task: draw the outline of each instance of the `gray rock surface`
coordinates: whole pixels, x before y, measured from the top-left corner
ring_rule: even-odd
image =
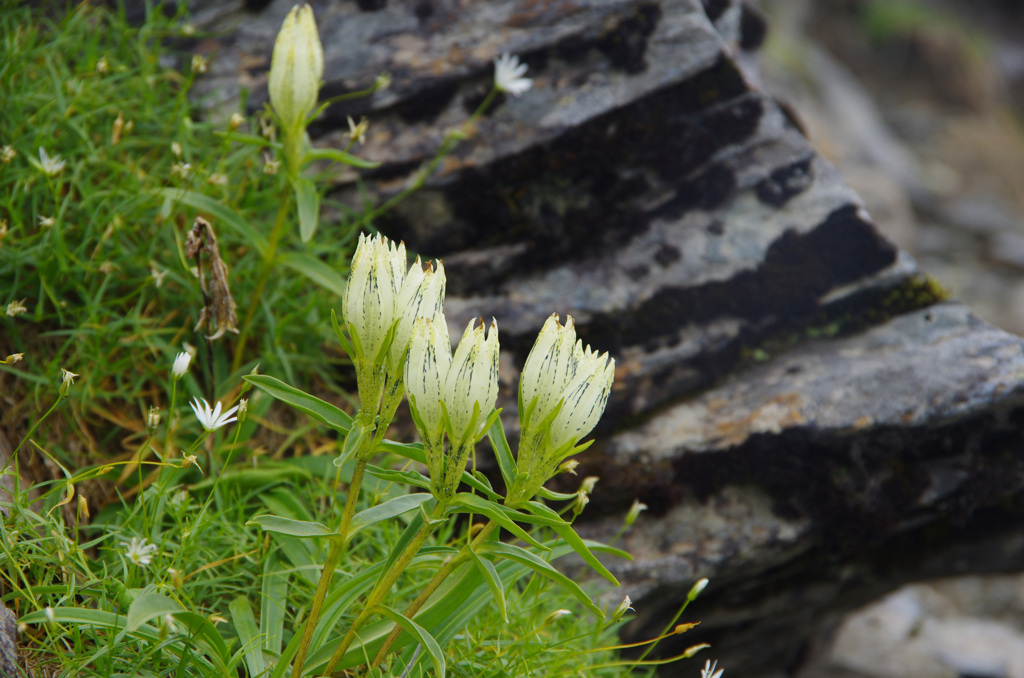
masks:
[[[640,611],[631,631],[645,636],[660,627],[699,576],[713,581],[692,611],[704,623],[684,640],[712,642],[729,674],[796,666],[808,635],[822,623],[908,580],[956,572],[993,571],[1024,565],[1014,503],[1021,490],[1019,414],[1024,377],[1021,340],[982,323],[956,303],[940,303],[942,292],[876,228],[858,196],[802,135],[793,117],[757,87],[756,58],[765,27],[758,12],[727,0],[506,0],[391,2],[363,12],[371,3],[316,3],[327,63],[324,97],[364,88],[384,69],[394,76],[392,89],[332,110],[314,129],[317,144],[341,145],[346,115],[369,115],[371,130],[361,154],[384,164],[363,176],[370,196],[393,196],[433,154],[446,130],[464,121],[488,89],[493,56],[516,52],[530,65],[534,91],[499,103],[421,191],[375,225],[425,255],[445,257],[449,283],[448,315],[455,335],[474,314],[497,317],[508,367],[520,365],[546,315],[572,313],[583,340],[614,353],[619,364],[614,397],[580,475],[601,475],[588,532],[608,537],[635,496],[652,507],[625,540],[638,558],[616,570]],[[241,87],[252,88],[251,107],[262,105],[272,39],[292,0],[280,0],[253,14],[230,2],[205,10],[205,26],[225,31],[210,47],[216,57],[202,86],[221,113],[232,110]],[[355,201],[354,173],[336,174],[336,195]],[[515,384],[508,380],[504,392],[512,411]],[[317,237],[332,237],[325,223]]]

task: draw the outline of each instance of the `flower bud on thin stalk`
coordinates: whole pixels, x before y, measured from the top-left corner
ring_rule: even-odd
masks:
[[[614,376],[614,361],[605,353],[599,354],[577,340],[572,318],[568,317],[564,326],[559,323],[557,314],[552,314],[545,323],[526,361],[520,381],[519,408],[521,431],[517,462],[519,479],[509,493],[509,504],[530,500],[548,478],[562,470],[560,466],[566,458],[584,450],[587,445],[578,445],[579,441],[593,429],[605,409]]]
[[[290,178],[298,177],[305,138],[306,120],[315,109],[324,68],[323,51],[312,10],[308,5],[296,5],[285,18],[274,45],[268,86],[271,105],[280,120],[284,136],[283,142],[286,168]]]

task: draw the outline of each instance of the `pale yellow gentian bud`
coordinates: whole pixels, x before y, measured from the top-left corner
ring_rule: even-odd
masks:
[[[286,17],[275,42],[268,85],[271,105],[289,134],[301,129],[307,117],[315,109],[324,68],[323,50],[311,6],[295,6]]]

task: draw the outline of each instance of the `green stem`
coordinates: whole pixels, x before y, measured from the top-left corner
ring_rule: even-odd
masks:
[[[32,435],[38,428],[50,415],[67,396],[59,395],[57,400],[51,406],[43,416],[34,423],[14,451],[0,470],[0,474],[6,471],[12,460],[16,458],[18,453],[26,441],[30,439]]]
[[[354,640],[358,631],[371,615],[373,608],[382,603],[388,592],[398,578],[404,571],[437,525],[433,520],[424,523],[420,530],[395,562],[389,571],[377,583],[371,592],[361,612],[355,619],[325,668],[323,675],[331,675],[337,665],[342,659]],[[445,506],[439,501],[431,513],[431,518],[439,518],[443,513]]]
[[[460,553],[446,562],[406,610],[404,616],[411,620],[415,615],[440,586],[458,567],[471,558],[470,552],[479,546],[493,531],[498,525],[490,520],[481,530],[471,543],[464,546]],[[371,670],[379,666],[402,632],[402,628],[396,624],[377,654],[370,666]]]
[[[331,547],[318,584],[303,630],[302,639],[293,664],[292,676],[300,678],[315,628],[320,616],[325,598],[335,571],[345,548],[347,535],[355,510],[356,502],[368,461],[357,459],[349,487],[349,492],[341,522],[337,531],[337,536],[332,540]]]
[[[232,372],[236,372],[240,368],[245,348],[245,343],[263,292],[276,259],[276,251],[283,232],[285,221],[291,205],[292,193],[290,185],[286,184],[283,188],[274,224],[269,237],[257,283],[250,300],[246,314],[237,339],[234,359],[232,365]]]
[[[445,137],[438,151],[425,168],[421,170],[413,183],[378,207],[365,214],[356,225],[357,229],[371,222],[376,218],[386,213],[410,195],[420,189],[434,172],[441,162],[454,148],[457,143],[464,138],[463,134],[455,132],[449,132]],[[495,99],[498,93],[497,88],[492,88],[486,97],[462,127],[467,128],[475,124]]]

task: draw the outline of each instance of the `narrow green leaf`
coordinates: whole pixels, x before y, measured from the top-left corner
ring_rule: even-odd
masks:
[[[486,541],[479,548],[480,555],[491,555],[506,558],[527,566],[536,572],[553,580],[573,595],[600,619],[604,619],[604,613],[574,581],[560,572],[540,557],[521,547],[496,541]]]
[[[366,472],[379,479],[391,482],[408,484],[429,491],[431,487],[430,479],[415,471],[406,471],[391,469],[387,469],[368,464],[366,468]]]
[[[250,604],[245,596],[237,596],[229,605],[229,610],[233,624],[240,640],[249,676],[256,677],[260,676],[265,672],[266,667],[263,655],[263,641]]]
[[[126,629],[130,632],[136,630],[143,624],[167,614],[182,612],[183,608],[180,604],[167,596],[152,589],[148,589],[139,595],[130,605],[127,615]]]
[[[90,626],[98,628],[104,628],[117,630],[125,626],[126,620],[124,615],[106,611],[86,608],[53,607],[51,611],[55,622]],[[18,621],[27,624],[44,624],[49,621],[44,609],[22,615]],[[62,587],[65,591],[67,587]]]
[[[225,225],[236,231],[257,248],[262,255],[268,245],[265,236],[229,208],[212,198],[195,192],[173,188],[154,189],[153,194],[171,201],[184,204],[209,215],[212,219],[215,231],[219,225]]]
[[[489,439],[499,466],[500,471],[507,488],[512,487],[517,477],[517,466],[505,434],[500,418],[493,423],[488,432]]]
[[[336,533],[321,523],[295,520],[273,515],[259,515],[246,523],[260,525],[266,531],[288,535],[301,538],[326,537],[336,536]]]
[[[300,227],[301,240],[306,243],[311,239],[317,227],[319,214],[319,195],[313,182],[309,178],[300,177],[293,182],[296,197]]]
[[[432,496],[428,493],[418,493],[397,497],[381,504],[364,510],[353,516],[348,535],[349,540],[355,534],[369,526],[382,521],[387,520],[417,508]]]
[[[275,398],[284,402],[306,413],[318,421],[342,433],[347,434],[352,425],[353,418],[337,407],[287,384],[273,377],[262,375],[248,375],[243,378],[248,382],[262,389]]]
[[[572,525],[562,520],[560,516],[547,506],[538,502],[531,501],[526,504],[527,509],[537,518],[546,519],[545,523],[539,523],[550,527],[586,562],[599,574],[614,585],[619,586],[619,582],[596,557],[584,542],[576,533]]]
[[[404,630],[417,639],[430,656],[434,664],[436,676],[440,678],[445,677],[446,665],[444,655],[438,642],[423,628],[397,611],[382,605],[374,607],[373,611],[382,614],[401,626]]]
[[[508,623],[508,618],[503,584],[493,564],[488,560],[480,557],[476,552],[471,550],[471,554],[475,564],[479,568],[484,579],[491,591],[505,622]]]
[[[264,648],[275,655],[280,654],[283,640],[283,632],[285,617],[285,607],[288,597],[289,579],[288,574],[280,569],[280,559],[276,550],[269,555],[264,564],[261,594],[261,605],[260,630],[264,638]]]
[[[313,148],[305,154],[304,160],[308,161],[319,160],[329,160],[349,165],[361,169],[372,169],[380,166],[380,162],[370,161],[340,150],[331,148]]]
[[[459,493],[452,499],[452,504],[468,510],[459,512],[473,512],[482,514],[493,520],[506,530],[535,547],[546,551],[545,546],[540,543],[519,526],[507,515],[508,511],[496,504],[480,497],[467,493]]]
[[[280,256],[279,262],[304,276],[321,287],[339,296],[344,296],[345,280],[333,267],[317,258],[301,252],[289,252]]]

